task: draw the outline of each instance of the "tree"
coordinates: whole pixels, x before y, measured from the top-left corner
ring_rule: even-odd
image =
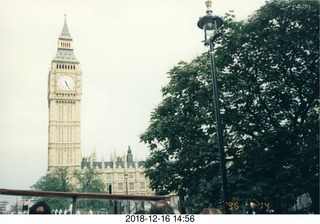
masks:
[[[51,173],[41,177],[35,184],[30,187],[32,190],[41,191],[48,191],[67,192],[71,192],[74,190],[74,186],[71,183],[71,178],[68,172],[68,168],[62,167]],[[62,210],[68,209],[70,204],[71,204],[71,200],[70,199],[58,198],[41,198],[41,200],[45,201],[50,207],[52,209],[64,209]]]
[[[318,115],[315,109],[319,107],[318,103],[319,95],[319,35],[318,24],[319,2],[295,2],[271,1],[261,8],[252,18],[245,22],[236,22],[229,13],[224,19],[225,23],[221,28],[222,36],[219,41],[216,53],[222,107],[225,112],[222,116],[224,126],[225,148],[228,161],[228,175],[231,198],[236,202],[243,203],[247,200],[256,200],[260,202],[269,202],[276,213],[288,213],[299,195],[308,192],[312,198],[314,212],[319,212],[319,184]],[[168,85],[162,89],[164,99],[151,115],[149,128],[139,137],[149,146],[150,155],[145,164],[146,174],[151,179],[151,187],[161,194],[176,192],[184,201],[189,212],[198,212],[204,207],[221,207],[221,185],[215,125],[211,94],[212,90],[209,65],[209,56],[206,52],[189,63],[181,62],[168,73],[170,81]]]
[[[94,168],[90,167],[83,170],[77,170],[74,172],[74,176],[76,179],[78,183],[77,191],[79,192],[92,193],[101,193],[105,192],[106,186],[100,177],[100,175]]]
[[[178,193],[181,201],[187,200],[185,206],[189,212],[200,212],[203,207],[213,205],[216,207],[220,204],[219,195],[215,193],[219,190],[219,181],[208,183],[211,185],[209,189],[207,180],[211,180],[218,178],[219,170],[219,160],[217,148],[215,141],[213,120],[214,116],[211,95],[211,87],[209,67],[209,63],[206,57],[202,56],[197,58],[190,63],[182,62],[169,71],[170,82],[162,91],[164,98],[160,105],[152,112],[150,124],[148,128],[141,136],[141,140],[149,145],[150,151],[150,155],[145,164],[146,174],[151,181],[150,185],[159,194],[166,194],[172,192]],[[198,194],[205,191],[207,195]],[[212,197],[207,197],[209,193]]]
[[[104,193],[106,188],[105,184],[100,177],[100,173],[97,172],[94,168],[90,167],[80,171],[78,170],[74,171],[74,176],[77,181],[77,185],[76,189],[78,192],[87,193]],[[106,208],[108,204],[104,201],[100,201],[95,199],[84,199],[78,201],[77,208],[88,211],[89,209],[96,211],[102,208]]]
[[[272,1],[264,6],[250,19],[244,24],[225,34],[217,51],[217,66],[221,71],[221,80],[222,104],[225,111],[224,119],[228,133],[228,147],[236,149],[233,154],[233,165],[230,169],[232,191],[235,198],[239,200],[254,198],[259,201],[269,201],[276,213],[289,213],[298,196],[308,192],[313,202],[313,212],[319,213],[319,137],[318,133],[319,83],[319,2],[285,1]]]
[[[45,191],[68,192],[97,193],[103,193],[106,187],[100,177],[100,174],[92,168],[85,169],[84,171],[76,170],[72,173],[67,167],[62,167],[57,169],[51,173],[44,176],[39,179],[36,184],[32,185],[31,189],[38,191]],[[84,199],[78,199],[77,204],[77,208],[82,210],[89,211],[90,209],[98,211],[101,208],[106,207],[106,203],[98,200]],[[53,209],[64,210],[69,209],[70,204],[72,204],[71,199],[57,198],[40,198],[47,203]]]

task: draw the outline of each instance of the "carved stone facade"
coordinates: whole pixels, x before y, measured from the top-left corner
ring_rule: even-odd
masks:
[[[144,170],[143,165],[144,161],[133,160],[133,156],[130,147],[129,147],[126,155],[119,157],[115,151],[110,157],[110,161],[106,161],[105,162],[103,158],[100,163],[97,159],[96,153],[94,152],[87,158],[82,159],[81,167],[83,171],[90,167],[95,169],[101,175],[102,179],[112,194],[146,195],[153,195],[154,193],[149,187],[149,181],[143,174]]]
[[[81,161],[81,132],[80,121],[82,86],[82,74],[80,64],[73,54],[73,40],[68,30],[67,24],[65,20],[62,32],[58,40],[58,49],[56,55],[52,61],[48,77],[48,105],[49,109],[48,142],[48,172],[49,172],[59,167],[68,167],[72,169],[79,169]]]

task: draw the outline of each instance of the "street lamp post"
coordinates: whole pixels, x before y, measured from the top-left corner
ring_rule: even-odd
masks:
[[[128,192],[128,175],[129,177],[128,173],[126,173],[124,174],[125,180],[126,195],[130,194]],[[130,214],[130,203],[128,199],[127,202],[127,213]]]
[[[125,180],[125,185],[126,193],[128,196],[128,173],[126,173],[124,174]]]
[[[223,22],[221,18],[212,14],[211,5],[212,7],[212,1],[206,1],[205,3],[207,7],[206,15],[200,18],[197,24],[199,28],[204,30],[205,37],[204,44],[210,46],[210,52],[211,70],[213,90],[213,94],[215,110],[215,115],[217,128],[218,146],[220,158],[220,167],[222,179],[223,194],[224,208],[226,214],[229,214],[230,212],[228,208],[228,187],[226,171],[226,167],[225,154],[223,144],[223,135],[221,119],[220,114],[219,95],[217,81],[214,58],[214,42],[220,34],[216,30],[221,26]]]

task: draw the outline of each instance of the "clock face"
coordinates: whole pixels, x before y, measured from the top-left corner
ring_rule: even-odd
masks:
[[[74,89],[75,85],[75,83],[72,77],[68,75],[61,75],[58,79],[57,83],[60,90],[69,91]]]

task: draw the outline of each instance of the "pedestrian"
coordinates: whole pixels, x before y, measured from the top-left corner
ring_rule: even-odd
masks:
[[[154,204],[152,205],[150,210],[150,214],[175,214],[174,210],[171,205],[164,200],[159,200],[161,201],[158,201]]]
[[[30,206],[29,214],[51,214],[51,212],[50,208],[45,202],[41,201],[40,201],[36,203],[31,207]]]
[[[200,214],[223,214],[221,210],[213,208],[204,208]]]
[[[149,212],[145,210],[139,210],[134,213],[135,214],[149,214]]]

